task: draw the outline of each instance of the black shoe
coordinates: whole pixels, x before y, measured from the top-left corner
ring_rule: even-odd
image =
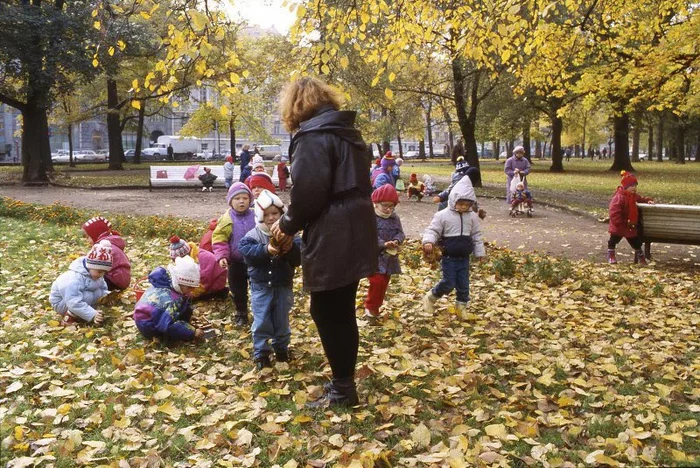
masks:
[[[248,321],[247,316],[239,315],[238,314],[235,318],[235,325],[238,327],[244,327],[248,325]]]
[[[265,368],[271,368],[272,366],[270,359],[268,356],[262,356],[260,357],[255,359],[256,368],[259,372]]]
[[[293,359],[291,354],[289,350],[280,351],[276,350],[275,351],[275,358],[277,362],[289,362]]]
[[[353,378],[335,379],[329,384],[324,385],[324,395],[318,400],[306,404],[307,407],[314,409],[323,408],[346,407],[352,407],[359,404],[359,400]]]

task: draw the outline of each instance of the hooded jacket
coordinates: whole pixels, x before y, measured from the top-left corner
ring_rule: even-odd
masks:
[[[158,267],[149,274],[149,281],[152,286],[146,290],[141,298],[137,303],[133,314],[134,320],[140,332],[148,339],[156,336],[172,340],[187,341],[194,339],[194,329],[189,323],[192,312],[189,299],[175,290],[172,285],[172,281],[166,268]]]
[[[115,286],[118,290],[123,290],[129,287],[131,280],[131,269],[129,260],[124,251],[125,247],[125,242],[121,236],[114,232],[110,233],[106,232],[99,236],[95,243],[98,243],[102,240],[108,240],[112,246],[112,254],[113,258],[112,269],[105,274],[105,278]]]
[[[281,218],[279,226],[284,233],[292,235],[303,229],[301,253],[304,285],[309,292],[336,289],[350,284],[376,272],[378,259],[375,215],[370,197],[372,189],[367,169],[370,163],[366,146],[359,132],[354,127],[356,112],[338,111],[329,106],[324,106],[318,110],[312,118],[301,123],[300,129],[293,138],[289,149],[294,163],[291,167],[292,178],[295,182],[290,192],[291,202],[286,214]]]
[[[246,234],[239,244],[239,250],[242,254],[248,267],[248,274],[252,283],[270,287],[282,286],[292,288],[295,269],[301,264],[300,243],[299,237],[295,237],[291,250],[284,255],[278,256],[273,256],[268,252],[269,236],[258,226]]]
[[[425,232],[422,243],[441,244],[444,256],[461,257],[467,257],[472,253],[478,257],[486,256],[479,219],[477,214],[470,210],[464,213],[456,212],[456,204],[458,200],[469,200],[474,202],[476,198],[471,182],[468,177],[459,181],[451,191],[448,201],[448,209],[437,212]]]
[[[95,318],[96,311],[93,307],[99,299],[108,294],[107,285],[103,278],[96,280],[92,279],[85,263],[86,256],[82,256],[72,262],[68,270],[59,276],[52,285],[49,300],[55,311],[61,314],[69,312],[75,316],[89,322]]]

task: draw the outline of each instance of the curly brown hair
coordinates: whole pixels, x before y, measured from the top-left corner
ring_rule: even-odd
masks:
[[[344,101],[343,96],[340,91],[316,78],[309,77],[305,77],[290,83],[283,90],[280,101],[280,106],[281,120],[287,130],[291,133],[299,129],[301,122],[305,121],[312,117],[315,111],[319,108],[325,105],[329,105],[338,110]]]

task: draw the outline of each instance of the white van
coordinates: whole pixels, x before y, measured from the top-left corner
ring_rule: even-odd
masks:
[[[271,160],[277,155],[282,153],[281,145],[259,145],[258,148],[260,156],[264,159]]]

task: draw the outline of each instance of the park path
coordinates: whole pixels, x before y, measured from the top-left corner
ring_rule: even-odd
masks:
[[[607,235],[607,225],[588,215],[545,206],[536,206],[533,218],[509,218],[507,206],[503,200],[488,198],[479,198],[480,206],[487,211],[487,216],[482,224],[485,240],[496,245],[510,248],[517,252],[528,252],[537,251],[575,260],[605,261]],[[206,194],[193,189],[141,190],[91,190],[56,187],[24,187],[17,185],[0,187],[0,194],[27,202],[45,204],[58,203],[78,208],[87,208],[103,213],[120,213],[146,215],[169,215],[206,221],[219,216],[225,209],[225,193],[223,189]],[[417,202],[407,201],[403,196],[397,210],[408,237],[419,238],[435,212],[436,205],[428,201]],[[684,265],[700,271],[700,247],[659,244],[653,244],[652,252],[659,264]],[[623,242],[618,250],[620,262],[630,262],[632,258],[631,248]],[[288,193],[283,193],[282,198],[285,203],[289,202]]]

